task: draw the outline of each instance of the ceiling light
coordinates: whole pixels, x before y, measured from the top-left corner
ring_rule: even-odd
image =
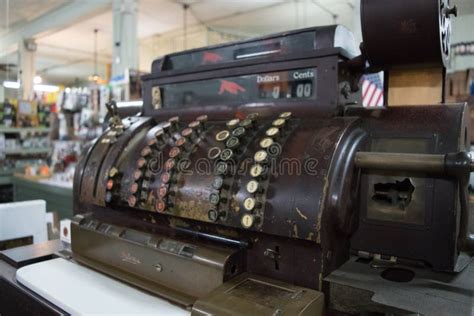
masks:
[[[59,91],[59,87],[58,86],[50,85],[36,84],[38,85],[34,85],[34,89],[35,91],[44,92],[55,92]]]
[[[3,84],[4,87],[7,88],[15,89],[19,89],[20,85],[21,84],[17,81],[4,81]]]
[[[41,84],[42,82],[42,77],[38,75],[36,75],[33,80],[34,84]]]

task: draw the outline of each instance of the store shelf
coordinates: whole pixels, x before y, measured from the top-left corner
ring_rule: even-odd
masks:
[[[50,128],[42,127],[26,127],[22,128],[12,127],[0,127],[0,133],[12,133],[10,134],[29,132],[44,133],[48,133],[52,130]]]
[[[19,155],[38,154],[46,154],[50,153],[51,149],[52,148],[27,148],[23,149],[7,150],[5,152],[6,155]]]

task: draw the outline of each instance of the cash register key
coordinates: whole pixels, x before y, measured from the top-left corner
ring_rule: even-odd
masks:
[[[244,228],[251,228],[253,226],[254,220],[254,216],[251,214],[244,214],[241,219],[241,223]]]
[[[138,191],[138,183],[134,182],[130,187],[130,191],[133,195],[134,194]]]
[[[238,138],[233,136],[229,138],[226,143],[226,147],[233,149],[239,146],[240,142]]]
[[[118,169],[114,167],[112,167],[109,171],[109,177],[113,178],[114,177],[118,174]]]
[[[223,131],[218,132],[216,135],[215,139],[220,142],[224,141],[230,136],[230,132],[226,130],[221,130]]]
[[[233,156],[233,151],[231,149],[227,148],[223,150],[220,156],[221,160],[225,161],[230,160]]]
[[[162,183],[166,183],[165,184],[170,182],[170,174],[167,172],[166,172],[162,174],[161,179]]]
[[[188,126],[190,128],[197,131],[199,134],[202,130],[202,126],[200,122],[198,121],[193,121],[189,123]]]
[[[202,116],[198,116],[196,119],[196,121],[200,122],[202,124],[208,121],[208,116],[206,115],[200,115]]]
[[[158,199],[155,204],[155,209],[159,212],[161,213],[165,211],[166,209],[166,204],[162,199]]]
[[[285,119],[287,119],[291,117],[292,116],[292,112],[284,112],[280,114],[279,117]]]
[[[142,176],[143,174],[141,170],[135,170],[133,174],[133,177],[135,181],[139,180]]]
[[[160,198],[164,198],[167,194],[168,193],[168,189],[167,185],[161,185],[158,191],[158,194]]]
[[[223,183],[224,181],[222,177],[220,176],[216,176],[213,181],[212,186],[214,189],[218,190],[222,188],[223,187]]]
[[[208,158],[211,159],[215,159],[220,156],[221,152],[221,149],[217,147],[213,147],[208,150]]]
[[[216,222],[219,218],[219,212],[217,210],[213,209],[212,209],[208,211],[208,219],[212,222]]]
[[[170,171],[175,165],[175,160],[171,158],[169,159],[165,162],[165,169],[166,171]]]
[[[244,127],[241,126],[236,128],[232,131],[232,135],[236,137],[240,137],[244,135],[246,131]]]
[[[251,176],[256,178],[261,176],[263,173],[263,166],[259,164],[256,164],[251,167],[250,172]]]
[[[256,180],[252,180],[248,182],[246,186],[247,191],[252,194],[258,192],[260,190],[260,186],[258,182]]]
[[[109,179],[106,184],[106,186],[107,190],[111,190],[113,187],[114,183],[112,179]]]
[[[259,163],[264,162],[266,162],[268,157],[268,153],[264,150],[260,150],[255,153],[254,158],[255,162]]]
[[[270,137],[274,137],[278,135],[279,133],[279,129],[275,127],[270,127],[272,128],[267,129],[265,133],[266,135]]]
[[[270,147],[274,142],[272,138],[268,137],[267,137],[263,139],[259,142],[261,148],[265,148],[265,149]]]
[[[179,123],[179,118],[178,116],[174,116],[174,117],[169,118],[168,121],[169,122],[172,124],[176,124]]]
[[[216,173],[219,175],[226,175],[228,171],[229,167],[227,163],[222,161],[221,161],[217,163],[216,168]]]
[[[245,199],[243,204],[245,209],[248,211],[252,211],[255,207],[256,206],[256,202],[255,198],[249,197]]]
[[[196,141],[197,136],[195,131],[192,128],[188,127],[189,128],[185,128],[181,133],[182,136],[186,138],[191,140],[192,142]]]
[[[145,157],[151,154],[152,151],[150,147],[147,146],[143,148],[141,152],[141,156],[144,157]]]
[[[150,139],[147,141],[147,145],[151,147],[153,147],[157,145],[157,143],[156,139]]]
[[[249,128],[251,127],[253,123],[252,120],[248,119],[244,119],[246,120],[241,121],[239,125],[240,126],[248,129]]]
[[[282,118],[277,118],[279,119],[274,120],[272,123],[273,126],[278,127],[283,127],[285,125],[286,121],[286,120]]]
[[[184,150],[189,151],[191,148],[192,146],[183,136],[176,141],[176,146],[180,147],[178,148],[183,148]]]
[[[130,195],[127,200],[128,204],[130,207],[134,207],[135,206],[137,201],[135,196],[134,195]]]
[[[252,120],[252,121],[257,119],[259,115],[258,113],[251,113],[247,115],[246,118],[247,119]]]
[[[170,151],[169,153],[169,157],[174,158],[178,157],[181,153],[181,151],[178,147],[173,147]]]
[[[229,129],[233,129],[233,128],[237,127],[238,123],[239,125],[240,120],[236,118],[236,119],[229,120],[226,124],[226,125]]]
[[[107,192],[105,196],[105,201],[106,203],[110,203],[112,200],[113,196],[111,192]]]
[[[220,195],[217,193],[211,193],[209,196],[209,200],[211,204],[216,205],[218,205],[221,200]]]
[[[147,160],[144,158],[142,157],[138,159],[137,164],[137,168],[141,169],[145,167],[147,163]]]

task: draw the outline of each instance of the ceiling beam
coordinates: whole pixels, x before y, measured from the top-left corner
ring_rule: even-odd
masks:
[[[16,45],[24,39],[37,37],[40,33],[51,32],[72,25],[80,20],[102,12],[109,8],[113,0],[95,0],[93,1],[73,1],[66,4],[39,17],[28,23],[12,27],[8,33],[0,37],[0,57],[11,48],[9,47]]]

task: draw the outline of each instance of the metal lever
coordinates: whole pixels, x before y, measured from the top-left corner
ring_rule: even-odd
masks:
[[[358,152],[355,157],[355,164],[358,168],[365,169],[393,171],[415,172],[449,176],[456,178],[459,182],[459,186],[461,210],[461,218],[459,246],[461,250],[473,254],[474,252],[474,234],[469,231],[470,215],[468,203],[467,189],[470,173],[474,171],[474,163],[468,154],[464,152],[441,154],[420,154],[398,153],[372,152]]]
[[[122,122],[118,114],[118,108],[116,102],[113,100],[109,101],[111,102],[106,103],[107,110],[110,117],[109,120],[109,126],[112,127],[120,126]]]

